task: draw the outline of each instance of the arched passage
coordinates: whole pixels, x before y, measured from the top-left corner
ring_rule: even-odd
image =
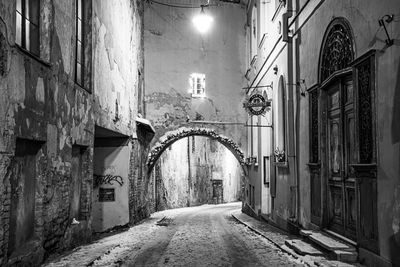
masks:
[[[214,129],[204,128],[186,128],[184,127],[174,131],[168,132],[163,136],[161,137],[159,142],[154,145],[150,151],[147,162],[148,172],[149,176],[156,162],[164,151],[171,145],[175,142],[183,138],[191,136],[205,136],[218,141],[219,142],[232,152],[235,157],[239,162],[242,167],[244,174],[247,175],[247,169],[245,165],[244,158],[244,154],[237,144],[231,139],[222,135],[218,134]]]
[[[155,146],[151,149],[147,163],[149,179],[154,181],[154,193],[155,209],[159,210],[189,206],[194,206],[213,203],[216,204],[241,200],[244,195],[244,184],[247,174],[247,168],[244,163],[244,158],[243,153],[233,140],[218,133],[215,130],[206,128],[180,128],[178,130],[166,133]]]

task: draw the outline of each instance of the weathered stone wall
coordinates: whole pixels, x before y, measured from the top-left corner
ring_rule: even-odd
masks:
[[[143,1],[136,1],[118,0],[116,1],[95,1],[93,9],[94,46],[93,50],[95,67],[93,73],[95,96],[94,102],[95,104],[94,109],[96,113],[95,120],[96,125],[130,136],[136,137],[136,126],[135,119],[138,113],[138,98],[141,80],[143,75],[139,75],[143,70],[143,37],[142,35],[143,23],[142,17],[143,13]]]
[[[143,13],[144,1],[135,1],[119,0],[117,1],[97,1],[94,7],[94,37],[95,41],[94,46],[94,79],[95,97],[94,102],[95,124],[118,133],[131,137],[131,146],[129,174],[130,187],[129,196],[130,222],[135,223],[147,217],[152,210],[151,182],[148,178],[145,163],[149,144],[145,136],[141,136],[135,122],[136,116],[144,115],[144,105],[142,104],[144,96],[144,74],[144,64]]]
[[[93,126],[92,115],[92,97],[88,92],[75,84],[73,78],[74,49],[67,46],[72,42],[74,34],[74,1],[62,2],[41,1],[40,56],[36,58],[15,45],[15,1],[2,1],[0,7],[0,15],[2,19],[1,32],[7,42],[2,42],[5,53],[2,61],[5,65],[4,75],[0,78],[1,96],[1,141],[2,167],[1,186],[2,196],[1,233],[1,264],[23,262],[31,264],[38,264],[44,255],[70,246],[74,242],[69,211],[71,170],[71,151],[73,143],[89,148],[92,141]],[[19,174],[16,164],[16,148],[25,142],[40,144],[40,149],[35,156],[33,173],[35,181],[34,206],[34,236],[30,238],[12,249],[7,246],[14,239],[16,229],[9,225],[10,221],[17,220],[13,216],[15,209],[24,210],[27,204],[20,200],[10,210],[10,199],[21,199],[25,191],[19,191],[23,186],[23,178],[17,178],[15,186],[11,183]],[[86,226],[77,243],[90,239],[90,217],[86,216],[81,224]],[[82,203],[90,201],[91,189],[87,187],[82,196]],[[84,181],[91,182],[91,170],[89,166],[84,176]],[[82,214],[90,208],[82,204]],[[91,160],[90,155],[84,163],[90,166]]]
[[[244,178],[242,168],[238,161],[230,151],[217,141],[207,137],[191,136],[179,140],[174,143],[162,154],[155,167],[157,186],[156,194],[157,204],[157,209],[174,208],[201,205],[201,204],[214,203],[212,181],[213,179],[222,180],[223,186],[223,201],[226,202],[238,201],[241,197],[241,188]]]
[[[147,118],[151,120],[156,130],[155,142],[166,132],[183,126],[190,127],[201,126],[214,129],[219,133],[231,138],[244,150],[246,149],[245,128],[243,124],[247,121],[242,106],[245,82],[244,74],[246,70],[244,65],[245,39],[245,32],[243,26],[245,22],[245,8],[241,5],[218,2],[218,6],[210,6],[204,11],[214,17],[214,23],[210,32],[201,36],[192,25],[192,17],[201,11],[198,9],[186,9],[172,8],[154,4],[145,4],[145,52],[146,62],[145,66],[146,102]],[[204,73],[206,77],[206,98],[192,98],[189,90],[189,78],[191,73]],[[177,3],[199,5],[198,1],[182,1],[174,2]],[[197,121],[215,122],[218,124],[206,123],[200,124],[193,123]]]
[[[139,138],[132,141],[132,146],[133,148],[131,152],[130,163],[130,197],[129,201],[130,205],[130,223],[136,223],[143,219],[148,217],[154,211],[154,204],[155,200],[154,195],[154,178],[148,176],[147,172],[146,157],[149,151],[149,145],[139,134]]]
[[[96,123],[102,125],[136,138],[135,120],[138,106],[138,89],[141,85],[139,70],[143,70],[142,1],[92,1],[84,1],[86,8],[85,62],[84,89],[74,82],[75,70],[75,0],[40,0],[40,54],[37,58],[15,44],[15,17],[16,1],[0,1],[0,146],[0,265],[11,264],[38,265],[48,254],[87,242],[91,237],[91,215],[93,179],[93,147]],[[35,186],[34,193],[34,234],[17,247],[9,249],[10,240],[14,243],[15,228],[9,223],[16,219],[15,208],[25,210],[26,204],[21,199],[24,193],[24,182],[17,165],[27,160],[25,155],[16,156],[16,150],[25,143],[34,144],[40,147],[33,157]],[[72,151],[74,146],[81,146],[81,187],[78,225],[72,224],[71,202],[76,200],[72,175],[74,166]],[[12,204],[12,199],[18,200],[17,204]],[[136,159],[144,156],[135,154]],[[115,109],[118,104],[118,117]],[[131,179],[138,179],[132,175]]]

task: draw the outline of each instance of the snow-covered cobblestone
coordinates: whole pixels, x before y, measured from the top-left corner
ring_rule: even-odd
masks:
[[[68,254],[44,265],[49,267],[68,266],[303,266],[300,262],[279,250],[267,240],[235,221],[230,214],[233,210],[240,209],[242,203],[231,203],[219,205],[208,205],[163,211],[156,213],[139,225],[132,227],[126,231],[100,239],[93,243],[76,249]]]

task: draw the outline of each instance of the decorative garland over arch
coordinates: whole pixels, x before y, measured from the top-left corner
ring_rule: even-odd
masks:
[[[344,18],[336,18],[329,25],[324,37],[322,45],[321,52],[319,71],[320,71],[319,75],[321,83],[327,79],[330,75],[337,71],[347,68],[354,59],[354,52],[353,37],[350,25]]]
[[[173,131],[167,132],[164,136],[160,138],[160,142],[156,143],[154,147],[150,151],[147,162],[148,169],[148,173],[150,173],[156,162],[163,152],[173,143],[183,138],[196,135],[199,136],[206,136],[218,141],[233,153],[243,168],[245,164],[244,161],[244,154],[236,143],[231,139],[227,137],[221,135],[217,133],[214,129],[204,128],[188,128],[184,127]]]

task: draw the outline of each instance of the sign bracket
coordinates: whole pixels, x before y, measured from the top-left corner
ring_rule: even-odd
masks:
[[[246,124],[243,126],[248,127],[262,127],[273,128],[273,125],[272,124],[268,125],[261,125],[255,124],[257,125],[251,124]]]

